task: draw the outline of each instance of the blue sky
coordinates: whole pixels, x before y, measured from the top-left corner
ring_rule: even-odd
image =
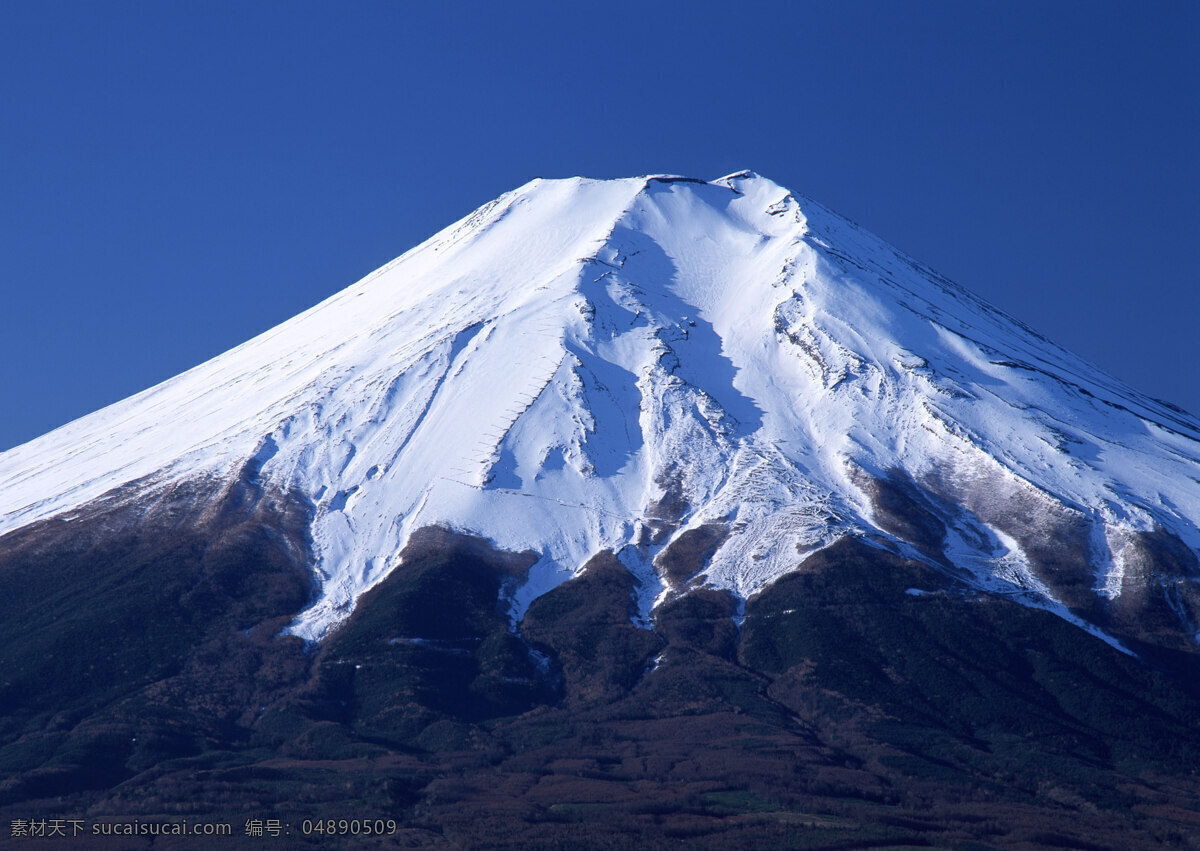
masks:
[[[1200,312],[1200,58],[1200,4],[1184,2],[560,2],[60,2],[41,0],[0,5],[0,447],[8,448],[204,361],[332,294],[491,198],[532,178],[673,172],[709,178],[748,167],[839,211],[1138,389],[1200,413],[1196,320]]]

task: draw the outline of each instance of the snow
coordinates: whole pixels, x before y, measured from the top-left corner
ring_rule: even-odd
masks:
[[[639,621],[674,590],[653,569],[656,553],[685,530],[718,520],[734,528],[706,569],[707,583],[745,598],[794,568],[802,557],[849,533],[887,539],[853,471],[943,482],[974,515],[951,536],[954,552],[982,589],[1012,588],[1022,600],[1069,615],[1028,569],[1020,543],[994,520],[1000,498],[1040,500],[1094,520],[1096,546],[1109,552],[1096,589],[1109,597],[1121,593],[1124,546],[1132,532],[1163,526],[1195,549],[1200,542],[1200,425],[1192,417],[1141,396],[835,214],[750,171],[706,182],[671,178],[535,180],[485,206],[341,293],[241,346],[162,384],[0,455],[0,534],[78,507],[122,484],[147,477],[157,484],[228,473],[255,457],[265,480],[307,496],[315,507],[312,535],[322,596],[292,627],[297,634],[316,640],[347,615],[359,595],[386,576],[412,531],[435,522],[483,536],[506,549],[535,551],[540,557],[510,601],[515,615],[602,550],[611,550],[642,580]]]

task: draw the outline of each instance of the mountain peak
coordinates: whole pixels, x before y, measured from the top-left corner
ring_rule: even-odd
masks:
[[[169,381],[0,455],[0,533],[68,512],[134,481],[150,491],[199,477],[242,475],[308,502],[319,598],[291,628],[304,638],[318,639],[347,615],[358,596],[389,574],[414,531],[435,525],[479,535],[504,550],[537,554],[524,584],[507,590],[514,616],[602,552],[612,553],[638,579],[638,619],[646,623],[657,605],[698,586],[729,590],[744,600],[792,570],[806,557],[847,536],[935,565],[960,587],[1005,595],[1054,612],[1108,638],[1117,602],[1148,575],[1185,628],[1194,632],[1190,582],[1200,535],[1200,429],[1193,418],[1137,394],[837,215],[744,170],[710,182],[668,174],[617,180],[535,180],[491,202],[347,289],[263,335]],[[682,548],[701,553],[702,568],[683,575],[669,568]],[[1050,542],[1070,539],[1085,555],[1065,560]],[[1155,534],[1170,538],[1174,562],[1152,544]]]

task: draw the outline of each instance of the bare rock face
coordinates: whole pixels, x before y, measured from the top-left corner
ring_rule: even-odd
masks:
[[[1155,648],[1195,652],[1197,644],[1197,593],[1200,565],[1195,552],[1176,535],[1160,527],[1148,532],[1131,532],[1117,537],[1112,547],[1107,540],[1104,523],[1027,485],[1016,485],[1003,477],[967,486],[941,474],[916,482],[899,469],[877,479],[858,469],[855,480],[870,500],[878,527],[906,545],[962,587],[995,592],[1031,591],[1059,605],[1061,611],[1147,653]],[[982,580],[953,538],[973,540],[976,550],[1009,548],[1010,572],[1004,577],[1014,588]],[[1115,586],[1110,578],[1114,560],[1120,560],[1120,573]]]
[[[1192,653],[1196,651],[1200,610],[1200,596],[1197,591],[1197,579],[1200,575],[1200,564],[1195,553],[1176,536],[1160,527],[1152,531],[1134,534],[1123,549],[1123,575],[1121,579],[1120,594],[1111,600],[1111,615],[1114,629],[1134,636],[1152,645],[1159,645]]]

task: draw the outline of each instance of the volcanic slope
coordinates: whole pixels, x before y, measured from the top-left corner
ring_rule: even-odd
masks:
[[[135,480],[143,493],[191,479],[227,479],[250,463],[265,486],[309,500],[318,600],[292,626],[298,635],[317,639],[346,616],[358,596],[388,574],[413,530],[435,524],[480,535],[504,550],[535,552],[539,558],[520,587],[509,589],[514,618],[536,597],[572,576],[596,553],[613,552],[641,581],[640,619],[689,581],[748,597],[793,568],[798,559],[850,534],[943,565],[966,583],[1053,610],[1090,628],[1125,597],[1161,597],[1184,629],[1194,629],[1192,575],[1200,536],[1200,425],[1180,410],[1141,396],[842,218],[748,171],[709,183],[681,178],[535,180],[480,209],[351,287],[292,320],[187,373],[0,455],[0,533],[70,511]],[[708,538],[700,579],[663,568],[673,542]],[[1173,560],[1154,550],[1154,536],[1170,540]]]
[[[709,182],[665,175],[621,180],[536,180],[492,202],[331,299],[210,362],[0,456],[0,814],[20,822],[36,811],[143,820],[275,812],[297,824],[319,812],[368,812],[396,820],[400,844],[483,847],[709,845],[848,847],[973,842],[1021,847],[1188,847],[1200,812],[1197,616],[1200,426],[1191,415],[1138,394],[821,206],[747,171]]]

